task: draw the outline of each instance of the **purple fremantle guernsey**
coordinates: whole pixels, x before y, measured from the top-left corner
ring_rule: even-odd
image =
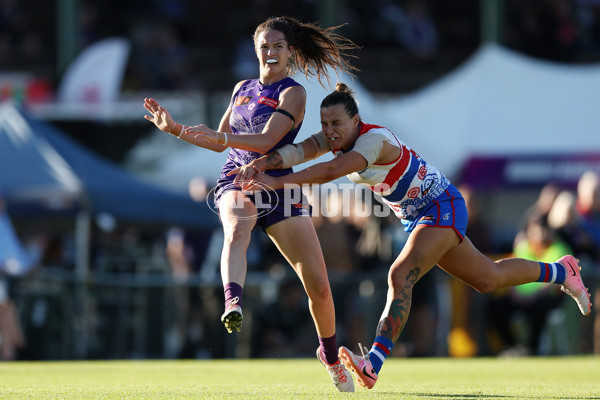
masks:
[[[279,98],[282,92],[287,88],[301,85],[289,77],[269,85],[263,85],[258,79],[246,80],[234,94],[230,103],[231,111],[229,122],[233,134],[256,133],[261,133],[279,103]],[[236,168],[247,164],[265,154],[257,152],[231,148],[226,162],[222,169],[217,185],[215,202],[217,203],[223,192],[240,189],[232,183],[235,176],[227,176],[228,172]],[[267,154],[287,144],[293,143],[301,127],[302,122],[295,128],[290,130],[277,144],[267,151]],[[282,176],[293,172],[291,168],[286,169],[272,170],[265,171],[270,175],[275,176]]]
[[[245,81],[233,96],[231,102],[231,113],[229,123],[233,134],[256,133],[261,133],[279,103],[279,96],[286,88],[300,85],[291,78],[287,77],[282,80],[270,85],[263,85],[256,79]],[[254,160],[263,156],[264,154],[257,152],[231,148],[225,165],[221,174],[221,179],[232,169],[247,164]],[[293,143],[301,127],[301,122],[297,127],[291,130],[272,148],[266,152],[269,153],[287,144]],[[279,176],[291,173],[291,169],[283,169],[281,170],[271,170],[267,171],[270,175]]]

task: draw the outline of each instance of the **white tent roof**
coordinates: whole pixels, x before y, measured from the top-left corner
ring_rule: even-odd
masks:
[[[544,154],[556,154],[600,151],[600,65],[571,65],[552,63],[527,57],[495,45],[486,45],[478,50],[467,62],[443,78],[412,94],[382,99],[374,97],[357,81],[343,74],[338,80],[345,82],[356,92],[361,116],[367,122],[388,127],[408,145],[452,179],[471,155]],[[200,176],[210,182],[215,182],[226,155],[195,148],[191,148],[161,161],[161,168],[153,172],[154,177],[164,182],[174,178],[181,182]],[[332,88],[322,88],[315,79],[307,81],[303,75],[298,74],[294,77],[306,88],[308,96],[307,108],[303,127],[298,137],[298,142],[320,129],[319,107],[322,99]]]
[[[488,45],[479,51],[461,67],[441,80],[414,94],[387,102],[380,115],[392,118],[388,125],[411,146],[428,160],[450,176],[457,173],[459,168],[469,155],[530,154],[600,151],[600,121],[597,116],[600,109],[600,65],[578,66],[552,63],[530,58],[494,45]]]

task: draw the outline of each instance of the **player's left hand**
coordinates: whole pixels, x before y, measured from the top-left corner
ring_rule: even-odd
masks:
[[[261,172],[254,164],[253,162],[248,164],[241,167],[236,168],[228,173],[228,177],[229,176],[236,174],[233,183],[237,186],[244,190],[245,190],[245,187],[255,175]]]
[[[273,190],[280,189],[277,178],[262,172],[257,172],[250,181],[245,182],[241,190],[248,191]]]

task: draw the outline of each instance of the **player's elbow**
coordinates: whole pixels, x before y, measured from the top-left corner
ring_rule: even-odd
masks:
[[[304,161],[312,160],[318,157],[319,155],[314,146],[309,146],[308,148],[305,146],[303,146],[302,151],[303,149]]]
[[[322,183],[333,181],[343,175],[343,174],[340,173],[339,169],[334,166],[330,165],[326,165],[322,171],[321,178],[322,176]]]
[[[277,143],[277,141],[273,140],[274,139],[268,137],[265,135],[260,135],[259,140],[257,140],[254,146],[253,150],[263,154],[267,154]]]

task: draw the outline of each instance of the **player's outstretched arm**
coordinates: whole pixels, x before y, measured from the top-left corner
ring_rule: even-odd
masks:
[[[198,146],[201,147],[218,152],[221,152],[227,148],[226,146],[216,143],[212,143],[202,136],[196,137],[193,136],[187,137],[182,136],[186,126],[176,122],[166,108],[162,107],[157,101],[151,98],[145,98],[144,102],[144,106],[150,114],[144,115],[145,119],[154,123],[158,129]]]
[[[242,189],[250,191],[259,190],[263,190],[268,187],[271,190],[283,189],[287,186],[300,186],[306,184],[321,184],[329,182],[341,177],[363,169],[367,167],[367,161],[362,155],[354,151],[350,151],[329,161],[316,164],[297,172],[277,177],[274,177],[264,173],[257,172],[249,182],[243,182]]]
[[[264,154],[274,147],[292,129],[298,126],[303,117],[306,97],[304,89],[299,86],[295,86],[286,89],[281,93],[278,108],[284,113],[276,112],[272,114],[261,132],[239,132],[234,135],[229,126],[229,115],[231,112],[231,106],[222,120],[219,130],[214,130],[203,124],[192,126],[187,126],[184,131],[182,138],[187,141],[192,137],[198,138],[202,137],[213,143],[226,145],[233,148],[257,152]]]

